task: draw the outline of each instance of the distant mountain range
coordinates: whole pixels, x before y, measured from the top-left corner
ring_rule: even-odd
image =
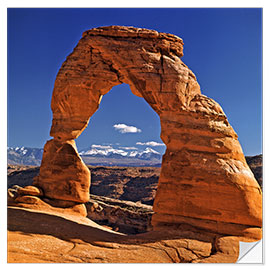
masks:
[[[41,163],[43,153],[43,149],[41,148],[18,147],[9,147],[8,146],[7,151],[8,164],[17,165],[30,165],[39,166]]]
[[[86,164],[90,165],[119,166],[161,166],[162,154],[155,150],[149,147],[143,149],[139,149],[135,147],[117,147],[98,145],[92,145],[92,146],[79,152],[79,154],[82,158]],[[43,148],[17,147],[8,147],[7,151],[8,157],[8,164],[19,165],[30,165],[39,166],[41,163],[43,152]]]
[[[116,147],[100,145],[93,145],[86,149],[79,151],[79,153],[82,158],[87,165],[100,166],[132,166],[136,167],[145,166],[160,167],[162,160],[162,154],[159,152],[149,147],[147,147],[140,149],[137,147],[122,147],[120,146]],[[8,157],[8,164],[13,165],[25,165],[40,166],[42,158],[43,152],[43,148],[17,147],[8,147],[7,151]],[[261,186],[262,184],[262,154],[255,156],[251,157],[247,156],[246,158],[247,162]]]

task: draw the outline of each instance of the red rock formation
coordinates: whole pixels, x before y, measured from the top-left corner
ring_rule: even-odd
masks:
[[[67,141],[63,142],[55,140],[50,140],[45,145],[39,177],[36,177],[35,184],[43,189],[46,197],[54,199],[84,203],[89,200],[90,176],[90,171],[84,163],[78,153],[75,145],[75,141]]]
[[[163,158],[160,180],[154,204],[155,214],[152,221],[155,230],[171,224],[187,223],[221,233],[244,234],[250,232],[260,238],[260,230],[262,223],[262,199],[261,190],[247,165],[236,134],[227,119],[219,104],[202,94],[194,73],[179,59],[183,54],[183,40],[171,34],[160,33],[151,30],[129,27],[111,26],[87,30],[73,52],[69,55],[59,71],[55,83],[51,105],[53,113],[53,120],[50,135],[54,138],[46,144],[39,177],[35,181],[34,185],[42,188],[46,197],[53,199],[74,201],[80,203],[86,202],[89,197],[90,174],[78,155],[74,141],[87,126],[90,118],[98,108],[101,99],[113,86],[123,83],[128,84],[134,94],[145,99],[159,116],[161,123],[161,137],[168,148]]]

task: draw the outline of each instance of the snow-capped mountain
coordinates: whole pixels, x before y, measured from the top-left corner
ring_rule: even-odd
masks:
[[[154,158],[162,160],[161,159],[162,155],[158,152],[149,147],[146,147],[146,149],[140,152],[136,151],[132,151],[134,152],[130,153],[130,156],[140,158],[138,159],[149,160],[154,159]]]
[[[8,147],[7,151],[8,157],[8,164],[12,164],[27,165],[32,165],[36,166],[40,165],[42,158],[43,153],[43,149],[41,148],[20,147]]]
[[[137,149],[139,148],[131,147],[120,147],[124,149],[122,149],[109,146],[100,146],[92,145],[89,149],[83,150],[78,153],[83,157],[84,156],[104,157],[117,158],[136,158],[145,160],[154,159],[152,158],[160,159],[162,155],[158,152],[149,147],[147,147],[142,150]]]
[[[155,150],[149,147],[144,148],[130,147],[123,147],[119,146],[115,147],[103,145],[93,145],[88,148],[80,151],[79,150],[79,154],[82,158],[86,164],[93,165],[128,166],[159,166],[161,163],[162,154]],[[8,153],[8,164],[31,165],[39,166],[41,163],[43,153],[43,149],[39,148],[19,147],[8,147],[7,151]]]
[[[121,166],[160,166],[161,162],[162,154],[155,150],[149,147],[142,149],[135,147],[125,147],[105,145],[91,145],[93,146],[78,152],[86,164],[93,165]]]
[[[106,148],[98,148],[92,147],[89,149],[87,149],[79,152],[80,156],[93,156],[110,157],[115,156],[124,157],[128,156],[128,152],[124,151],[120,149],[115,149],[110,147]]]

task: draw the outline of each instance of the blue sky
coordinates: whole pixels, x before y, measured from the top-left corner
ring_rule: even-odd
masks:
[[[184,55],[182,59],[196,75],[198,81],[201,86],[202,93],[212,98],[221,105],[228,118],[230,123],[238,134],[245,155],[254,155],[262,152],[262,24],[262,9],[144,9],[8,9],[8,146],[19,146],[42,147],[50,137],[49,133],[52,117],[50,103],[55,77],[62,63],[76,45],[84,31],[96,27],[110,25],[123,25],[147,28],[174,34],[184,39]],[[152,141],[161,142],[159,118],[156,114],[144,100],[133,95],[129,89],[128,85],[121,85],[112,89],[108,94],[104,96],[99,109],[90,120],[89,126],[77,140],[77,145],[80,150],[93,144],[118,143],[124,146],[134,146],[138,142],[147,142]],[[138,128],[141,132],[123,133],[113,126],[118,124],[124,124]]]

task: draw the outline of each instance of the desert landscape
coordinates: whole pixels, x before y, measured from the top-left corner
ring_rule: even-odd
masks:
[[[227,247],[223,247],[222,252],[217,252],[214,240],[217,235],[198,231],[179,234],[177,247],[172,247],[177,240],[163,240],[170,237],[169,233],[174,231],[166,232],[165,236],[160,233],[151,236],[152,227],[151,220],[153,213],[152,206],[156,192],[160,172],[160,168],[154,167],[120,167],[88,166],[91,171],[91,178],[90,199],[86,204],[88,220],[83,220],[89,227],[89,234],[97,227],[101,236],[100,241],[110,231],[118,232],[116,244],[100,242],[96,244],[95,239],[91,239],[91,244],[82,241],[85,237],[84,233],[79,234],[78,230],[85,228],[81,224],[86,224],[77,216],[67,217],[62,214],[62,218],[46,211],[46,215],[40,211],[28,213],[26,209],[9,208],[9,262],[115,262],[115,257],[108,259],[96,256],[102,250],[107,253],[106,248],[119,250],[121,246],[121,252],[127,248],[126,244],[119,244],[124,235],[128,235],[128,249],[134,251],[138,243],[143,244],[142,251],[144,256],[139,252],[140,259],[127,257],[127,262],[194,262],[203,260],[207,262],[231,261],[235,259],[234,249],[238,249],[237,242],[232,245],[232,238],[226,237],[218,240],[222,243],[228,241]],[[33,180],[39,173],[39,166],[7,165],[9,189],[15,186],[25,187],[33,184]],[[245,157],[258,182],[262,188],[262,155],[251,157]],[[154,246],[142,240],[148,236],[164,239]],[[53,232],[54,226],[65,226],[64,233],[60,234],[60,228]],[[36,224],[40,224],[40,219],[48,225],[37,230]],[[69,239],[74,233],[80,241]],[[159,251],[154,256],[151,250],[156,247]],[[136,241],[132,239],[132,235],[136,235]],[[187,249],[187,243],[193,248]],[[44,242],[47,247],[40,247]],[[225,250],[229,253],[224,257]],[[23,247],[20,241],[25,241]],[[35,245],[30,244],[33,240]],[[139,233],[140,240],[137,239]],[[153,256],[150,260],[149,256]]]
[[[160,173],[160,168],[154,167],[120,167],[88,166],[91,172],[90,200],[86,203],[87,211],[87,216],[92,220],[104,226],[123,233],[132,234],[142,233],[151,230],[151,219],[153,212],[152,208],[158,184],[158,180]],[[33,180],[39,173],[39,167],[34,166],[12,165],[7,165],[8,177],[8,189],[16,185],[22,187],[33,185]],[[251,157],[246,157],[247,162],[260,186],[262,189],[262,155]],[[94,211],[93,205],[98,209]]]
[[[253,242],[262,240],[262,156],[245,157],[237,135],[219,103],[203,94],[195,75],[183,61],[183,40],[175,35],[142,28],[112,25],[93,28],[83,32],[79,42],[63,63],[55,79],[51,102],[52,118],[50,136],[42,150],[20,147],[8,147],[9,159],[13,164],[8,164],[8,262],[48,262],[61,263],[65,262],[114,263],[235,263],[239,255],[239,241]],[[116,149],[111,145],[92,145],[90,150],[78,151],[76,140],[86,128],[99,107],[102,99],[113,87],[127,83],[135,96],[143,98],[157,115],[160,122],[160,137],[162,142],[136,142],[137,146],[161,146],[167,149],[163,155],[150,147],[140,150],[136,147],[120,146]],[[141,128],[123,123],[112,125],[116,133],[143,133]],[[20,154],[28,163],[36,165],[41,159],[41,166],[20,165]],[[118,166],[106,166],[118,163]]]

